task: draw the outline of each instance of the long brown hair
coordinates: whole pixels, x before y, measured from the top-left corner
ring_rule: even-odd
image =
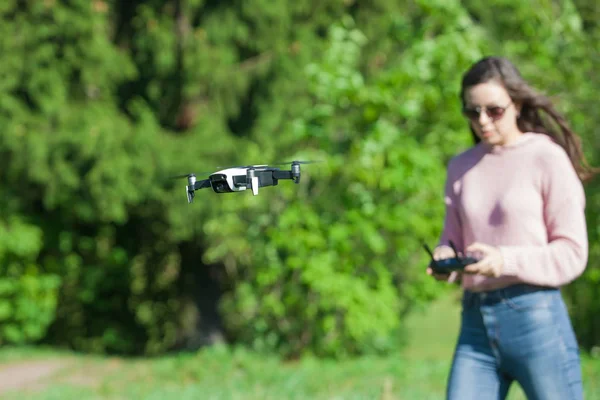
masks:
[[[465,102],[464,95],[468,88],[481,83],[495,81],[503,85],[514,102],[522,105],[517,121],[517,125],[522,132],[531,132],[549,135],[565,150],[579,176],[582,181],[592,178],[598,171],[589,166],[582,151],[580,138],[572,130],[564,117],[557,111],[549,98],[538,92],[528,84],[514,64],[502,57],[485,57],[474,64],[463,76],[460,97],[464,107]],[[478,144],[480,140],[471,127],[474,142]],[[551,125],[551,121],[555,122],[556,127]]]

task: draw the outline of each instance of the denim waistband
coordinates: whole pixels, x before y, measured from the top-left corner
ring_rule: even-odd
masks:
[[[465,290],[463,294],[463,302],[470,305],[481,305],[479,304],[491,305],[502,301],[503,300],[512,298],[529,293],[540,292],[538,291],[559,292],[558,288],[538,286],[525,284],[515,284],[504,288],[480,292],[476,292]]]

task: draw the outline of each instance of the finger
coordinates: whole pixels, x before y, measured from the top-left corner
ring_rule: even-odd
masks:
[[[457,281],[459,277],[459,275],[457,271],[453,271],[449,276],[447,280],[449,283],[453,283]]]
[[[446,246],[439,246],[434,252],[434,259],[437,260],[453,257],[454,253],[452,249]]]
[[[463,270],[465,273],[474,274],[480,273],[483,268],[484,265],[483,260],[482,261],[472,264],[466,266]]]
[[[445,253],[440,253],[434,256],[434,260],[439,261],[450,258],[454,257],[454,254],[452,253],[447,253],[443,252]]]
[[[492,247],[485,244],[479,243],[475,243],[466,248],[465,255],[477,259],[482,259],[490,255],[492,251]]]
[[[439,278],[445,276],[446,274],[435,273],[431,268],[427,268],[427,274],[436,278]]]
[[[477,263],[465,267],[464,272],[472,274],[478,274],[491,277],[495,275],[495,273],[492,268],[489,259],[485,259]]]
[[[475,242],[471,244],[466,248],[466,251],[473,252],[478,252],[478,251],[482,252],[486,252],[492,247],[488,245],[483,243]]]
[[[427,268],[427,274],[433,277],[437,280],[440,280],[445,281],[448,279],[449,275],[447,274],[443,274],[432,272],[434,271],[430,268]]]

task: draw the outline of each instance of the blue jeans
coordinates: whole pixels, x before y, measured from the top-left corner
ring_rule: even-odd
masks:
[[[471,400],[504,399],[511,384],[517,381],[529,399],[560,400],[583,399],[581,370],[578,346],[566,308],[559,290],[523,285],[515,285],[507,288],[482,293],[464,292],[461,329],[457,344],[447,387],[447,399]]]

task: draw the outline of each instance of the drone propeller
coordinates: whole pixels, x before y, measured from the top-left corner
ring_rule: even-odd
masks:
[[[301,161],[295,160],[293,161],[285,162],[281,162],[270,164],[271,165],[280,165],[299,164],[310,164],[323,162],[318,160],[314,161]]]
[[[200,176],[204,176],[209,175],[214,172],[203,171],[202,172],[196,173],[195,172],[184,174],[169,176],[169,179],[174,179],[189,178],[193,176],[197,177]]]
[[[186,174],[182,174],[173,176],[169,176],[169,179],[178,179],[190,177],[191,176],[196,174],[194,173],[190,173]]]

